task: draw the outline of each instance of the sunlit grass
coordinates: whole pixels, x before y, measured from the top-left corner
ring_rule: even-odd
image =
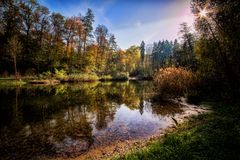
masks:
[[[87,82],[92,81],[96,81],[100,78],[95,74],[82,74],[78,73],[80,74],[71,74],[64,76],[61,78],[60,79],[61,81],[74,82]]]

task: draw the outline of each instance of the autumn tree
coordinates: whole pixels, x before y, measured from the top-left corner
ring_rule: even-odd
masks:
[[[76,33],[76,37],[77,35],[76,39],[78,46],[78,54],[82,54],[82,50],[84,37],[84,26],[81,14],[78,15],[80,16],[75,17]]]
[[[105,53],[107,45],[108,45],[108,42],[107,38],[108,34],[108,30],[106,26],[102,25],[98,25],[94,33],[96,38],[96,42],[98,46],[97,56],[96,57],[96,61],[97,67],[99,71],[103,69],[105,63],[106,57],[106,53]]]
[[[63,35],[64,39],[66,42],[66,53],[68,58],[70,58],[71,54],[73,51],[74,36],[76,36],[76,18],[74,17],[70,17],[72,18],[67,18],[65,21],[64,26],[64,30]]]
[[[130,47],[126,50],[124,58],[125,64],[125,72],[131,73],[132,72],[137,69],[140,65],[141,62],[139,61],[141,61],[140,56],[141,58],[140,52],[140,48],[137,46],[132,46]]]

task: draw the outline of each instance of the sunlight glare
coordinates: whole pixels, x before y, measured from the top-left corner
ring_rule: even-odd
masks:
[[[205,9],[207,8],[205,8],[199,11],[200,18],[201,17],[202,18],[206,18],[208,13],[209,12]]]

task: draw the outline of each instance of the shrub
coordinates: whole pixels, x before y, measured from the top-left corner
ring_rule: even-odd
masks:
[[[109,81],[113,79],[114,78],[110,75],[105,75],[101,76],[100,80],[103,81]]]
[[[72,74],[65,76],[62,78],[61,79],[62,81],[75,82],[84,82],[93,81],[97,81],[99,79],[97,75],[95,74],[83,74],[77,73],[79,74]]]
[[[193,86],[196,80],[196,78],[194,74],[190,71],[188,71],[182,68],[169,67],[164,69],[159,69],[154,75],[154,83],[158,92],[161,96],[173,97],[182,96],[185,92],[186,94],[187,90]]]
[[[129,78],[129,73],[127,72],[122,72],[118,73],[113,76],[113,80],[128,80]]]
[[[51,78],[52,74],[51,71],[47,71],[42,73],[43,77],[50,78]]]
[[[62,69],[60,70],[55,69],[55,77],[59,79],[61,79],[65,77],[66,75],[66,71]]]

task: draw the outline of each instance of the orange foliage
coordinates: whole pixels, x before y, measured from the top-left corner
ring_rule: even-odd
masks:
[[[189,88],[193,86],[193,85],[196,81],[196,76],[190,71],[188,71],[182,68],[168,67],[169,68],[159,69],[154,75],[154,82],[157,88],[157,90],[161,96],[173,97],[177,96],[181,96],[185,93],[186,93]]]

